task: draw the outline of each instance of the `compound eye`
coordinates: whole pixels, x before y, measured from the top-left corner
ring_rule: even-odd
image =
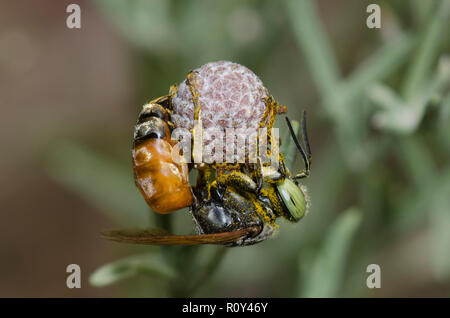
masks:
[[[304,192],[292,181],[286,178],[285,181],[277,185],[278,191],[289,213],[295,221],[299,220],[305,215],[307,208],[307,203]]]

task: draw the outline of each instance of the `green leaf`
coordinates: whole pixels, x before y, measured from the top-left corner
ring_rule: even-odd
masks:
[[[436,2],[434,1],[412,0],[410,5],[409,7],[411,10],[411,14],[413,18],[413,19],[417,21],[416,23],[419,27],[423,27],[427,22],[430,15],[431,14],[435,12],[432,12],[434,8],[432,7],[434,6]]]
[[[450,191],[450,170],[448,167],[447,169],[439,173],[439,178],[432,178],[428,180],[426,184],[416,186],[401,202],[401,204],[394,215],[393,223],[391,224],[392,230],[399,233],[403,233],[409,230],[413,227],[424,222],[425,218],[429,211],[433,209],[436,202],[441,202],[441,198],[447,198]]]
[[[338,292],[343,275],[347,257],[349,252],[352,239],[361,221],[361,212],[355,208],[347,209],[342,215],[341,214],[332,226],[325,239],[321,248],[316,257],[314,262],[303,261],[303,257],[300,257],[300,269],[304,281],[302,285],[301,297],[336,297]]]
[[[402,35],[392,43],[392,42],[387,43],[366,59],[351,74],[347,81],[345,89],[356,94],[356,92],[360,92],[366,88],[368,84],[384,79],[394,72],[406,62],[406,58],[413,48],[416,41],[415,37],[409,34]]]
[[[397,156],[403,160],[403,167],[407,176],[412,179],[417,187],[429,187],[436,179],[436,165],[430,152],[429,144],[421,141],[418,137],[409,136],[402,139],[397,148]]]
[[[378,128],[397,133],[408,134],[412,133],[417,129],[425,114],[427,108],[434,97],[439,96],[441,90],[445,88],[450,81],[450,63],[448,57],[444,56],[440,60],[437,71],[430,80],[425,82],[420,88],[418,88],[413,99],[407,102],[401,100],[393,90],[381,84],[376,84],[371,86],[368,91],[368,95],[374,103],[381,107],[381,110],[376,113],[373,118],[374,124]]]
[[[360,104],[359,99],[362,93],[367,93],[367,89],[371,84],[386,78],[397,70],[404,64],[408,55],[414,46],[415,39],[412,35],[404,34],[397,39],[394,43],[389,42],[379,49],[358,66],[345,81],[341,83],[335,95],[325,101],[325,106],[329,109],[337,108],[344,119],[347,117],[349,112],[354,112],[354,108],[359,108]]]
[[[104,155],[86,147],[75,143],[54,144],[47,153],[45,160],[46,169],[53,178],[101,210],[105,215],[118,224],[135,227],[139,226],[142,227],[148,225],[149,221],[149,209],[134,184],[132,167],[122,167]]]
[[[145,49],[157,53],[165,53],[180,49],[181,45],[180,41],[170,41],[169,39],[177,38],[176,25],[172,21],[170,14],[170,2],[162,0],[145,1],[145,0],[126,1],[122,0],[97,0],[95,3],[101,12],[118,30],[122,35],[134,45],[141,49]]]
[[[436,4],[435,13],[429,17],[430,21],[427,25],[416,56],[408,72],[403,88],[403,95],[407,101],[412,99],[416,93],[417,90],[423,82],[426,77],[429,70],[432,69],[432,65],[438,53],[439,45],[440,44],[444,28],[446,24],[448,29],[448,21],[450,13],[450,4],[446,1],[439,1],[439,5]]]
[[[450,277],[450,255],[448,245],[450,241],[450,214],[448,208],[450,204],[450,200],[448,196],[441,196],[433,205],[435,209],[431,209],[431,244],[430,249],[432,253],[431,260],[434,276],[439,280],[443,282],[448,281]]]
[[[159,254],[138,254],[109,263],[102,266],[92,273],[89,279],[90,284],[97,287],[102,287],[110,285],[122,280],[128,278],[138,275],[146,275],[155,277],[159,277],[167,279],[172,279],[177,276],[175,270],[168,265],[161,257]]]
[[[318,15],[317,9],[314,1],[308,0],[286,0],[285,2],[287,15],[298,44],[304,55],[305,64],[307,63],[315,83],[318,88],[321,95],[324,96],[331,95],[336,86],[340,76],[340,71],[331,45],[328,39],[323,25]]]
[[[450,157],[450,143],[447,136],[450,136],[450,91],[442,100],[440,114],[438,124],[438,137],[440,148],[442,149],[443,153]]]
[[[401,107],[405,107],[404,103],[401,98],[397,95],[395,91],[379,82],[377,82],[370,86],[368,90],[368,95],[372,102],[373,102],[378,106],[383,109],[387,111],[394,111]]]

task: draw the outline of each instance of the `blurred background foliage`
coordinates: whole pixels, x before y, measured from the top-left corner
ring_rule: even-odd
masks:
[[[313,0],[255,1],[99,0],[82,4],[82,30],[76,42],[72,83],[54,81],[50,96],[72,89],[77,93],[49,111],[57,124],[35,127],[31,159],[46,181],[57,195],[48,197],[50,210],[63,209],[61,218],[79,219],[78,225],[52,218],[48,227],[63,227],[59,234],[70,247],[54,244],[48,254],[59,255],[60,264],[81,262],[85,279],[91,274],[89,284],[102,288],[96,289],[85,283],[78,295],[138,296],[311,297],[450,296],[450,84],[449,28],[450,1],[419,0],[405,1]],[[311,213],[297,225],[282,223],[278,237],[250,247],[229,249],[215,246],[189,247],[163,247],[131,246],[99,241],[98,231],[103,227],[165,227],[176,233],[192,233],[192,222],[186,209],[167,217],[151,213],[134,185],[130,160],[131,135],[134,122],[142,104],[158,96],[167,94],[170,85],[181,82],[189,70],[209,61],[230,60],[247,66],[259,76],[276,100],[287,105],[290,118],[299,120],[302,109],[308,112],[309,135],[313,154],[312,175],[306,182],[312,199]],[[366,288],[366,267],[370,264],[380,264],[382,277],[381,290]],[[368,29],[366,6],[378,2],[382,12],[382,29]],[[64,30],[64,41],[52,49],[62,53],[72,31]],[[298,156],[290,166],[295,172],[303,167]],[[287,138],[283,138],[285,152],[292,154]],[[287,131],[282,117],[275,126]],[[34,214],[44,210],[43,205],[34,205]],[[61,295],[59,286],[47,293]],[[64,248],[69,255],[72,245],[72,256],[57,253]],[[34,202],[24,202],[28,212]],[[71,242],[67,237],[86,238]],[[58,206],[56,197],[66,198]],[[52,104],[61,98],[50,98]]]

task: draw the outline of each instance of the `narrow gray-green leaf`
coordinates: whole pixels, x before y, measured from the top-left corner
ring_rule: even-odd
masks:
[[[392,231],[402,233],[407,231],[421,223],[424,222],[429,211],[433,209],[436,202],[440,202],[441,198],[447,198],[450,191],[450,169],[447,169],[439,173],[439,178],[434,178],[430,179],[431,183],[427,183],[426,186],[416,185],[415,189],[408,194],[406,199],[402,200],[400,206],[394,215],[394,218],[391,226],[393,227]]]
[[[448,208],[450,204],[450,198],[447,196],[442,196],[433,203],[434,208],[431,211],[431,244],[430,249],[432,253],[431,257],[434,275],[439,280],[443,282],[447,281],[450,277],[450,255],[448,245],[450,241],[450,214]]]
[[[347,258],[350,248],[352,239],[361,221],[361,212],[355,208],[351,208],[338,217],[326,236],[322,246],[318,253],[311,267],[306,268],[307,264],[303,263],[302,257],[300,255],[300,268],[302,275],[303,281],[300,297],[336,297],[341,283]]]
[[[105,15],[110,22],[115,25],[121,34],[134,45],[141,49],[147,49],[155,53],[160,53],[169,52],[173,50],[179,49],[180,41],[168,41],[167,39],[176,37],[176,25],[170,18],[170,5],[169,1],[159,0],[148,1],[144,0],[127,1],[121,0],[97,0],[95,3],[101,13]]]
[[[450,4],[446,1],[439,1],[439,5],[436,4],[435,13],[429,17],[430,21],[427,25],[416,56],[407,74],[403,89],[403,95],[406,100],[410,100],[414,95],[428,74],[427,74],[432,68],[432,64],[437,56],[439,45],[441,42],[444,27],[448,23],[450,12]]]
[[[370,84],[376,81],[379,81],[387,77],[398,69],[402,64],[406,62],[406,58],[413,48],[415,41],[415,37],[405,34],[393,43],[391,42],[387,43],[379,49],[358,66],[349,77],[342,88],[345,97],[342,102],[347,103],[360,93]]]
[[[433,6],[434,6],[436,2],[434,1],[412,0],[411,3],[412,4],[408,7],[411,9],[411,14],[416,23],[419,27],[423,27],[426,23],[427,22],[427,18],[432,14]]]
[[[92,273],[89,279],[90,284],[97,287],[102,287],[110,285],[124,279],[139,275],[146,275],[168,279],[172,279],[176,276],[176,272],[161,258],[159,254],[138,254],[106,264],[102,266]]]
[[[340,73],[337,61],[331,45],[327,37],[324,27],[318,14],[315,2],[310,0],[285,0],[286,11],[298,44],[304,55],[304,59],[308,66],[321,95],[326,96],[331,95],[340,77]]]
[[[373,103],[377,104],[381,108],[387,110],[394,110],[405,106],[401,98],[397,95],[395,91],[389,87],[378,82],[370,86],[368,90],[368,96]]]

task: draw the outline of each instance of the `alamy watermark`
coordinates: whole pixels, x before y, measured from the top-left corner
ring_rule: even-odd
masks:
[[[177,128],[172,131],[171,139],[179,142],[172,148],[172,159],[176,162],[180,162],[180,155],[185,163],[205,163],[209,164],[218,163],[225,163],[229,164],[242,163],[258,163],[258,159],[263,164],[270,162],[271,166],[277,169],[279,164],[279,128],[270,128],[270,132],[267,127],[257,129],[249,128],[228,128],[212,127],[204,129],[200,121],[195,121],[193,131],[182,128]]]
[[[77,4],[69,4],[66,8],[66,13],[70,13],[66,20],[66,24],[67,28],[72,29],[81,29],[81,7]],[[369,4],[366,9],[366,13],[370,13],[366,20],[366,26],[370,29],[378,28],[377,29],[381,28],[381,7],[377,4]]]
[[[366,13],[370,13],[366,20],[366,24],[369,29],[377,28],[381,28],[381,9],[379,5],[377,4],[369,4],[366,9]]]
[[[80,29],[81,27],[81,9],[79,5],[77,4],[69,4],[66,8],[66,13],[70,13],[66,19],[66,24],[67,28],[72,29]]]
[[[366,278],[366,286],[371,289],[376,288],[381,288],[381,269],[379,265],[377,264],[371,264],[367,266],[366,271],[366,272],[371,274]]]
[[[69,264],[66,268],[66,272],[71,274],[67,275],[66,282],[66,286],[70,289],[77,288],[81,288],[81,269],[79,265],[77,264]]]

